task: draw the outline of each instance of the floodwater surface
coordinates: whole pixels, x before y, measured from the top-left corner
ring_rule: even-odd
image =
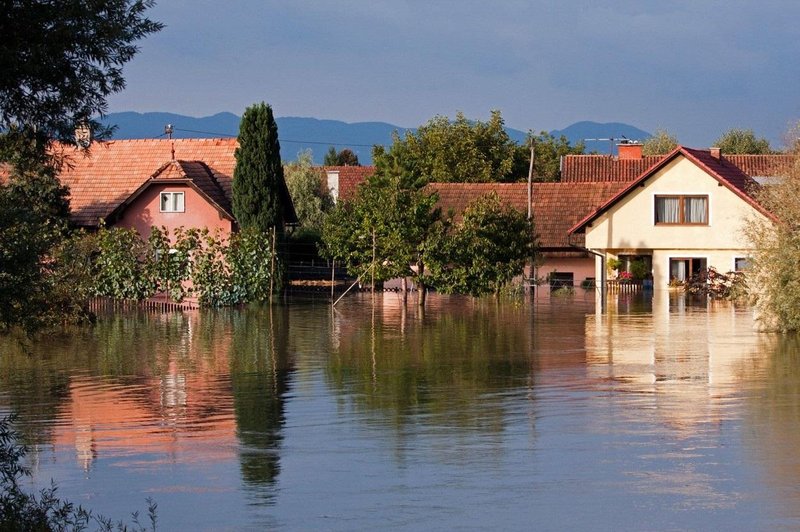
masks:
[[[626,294],[612,300],[606,313],[596,313],[594,300],[579,294],[516,303],[432,296],[423,314],[412,302],[405,308],[395,294],[352,296],[332,309],[327,302],[292,301],[289,305],[233,311],[103,316],[96,325],[49,336],[25,345],[8,338],[0,339],[0,413],[17,413],[35,476],[25,485],[35,490],[56,481],[61,496],[114,519],[126,519],[133,510],[145,511],[147,496],[157,501],[160,530],[374,530],[469,529],[532,530],[761,530],[800,529],[800,349],[796,340],[753,332],[752,313],[745,307],[689,300],[657,292],[651,301]]]

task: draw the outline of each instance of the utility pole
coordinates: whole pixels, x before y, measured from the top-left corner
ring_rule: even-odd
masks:
[[[530,160],[528,176],[527,187],[527,219],[532,220],[532,182],[534,163],[535,143],[532,131],[529,131],[530,139]]]

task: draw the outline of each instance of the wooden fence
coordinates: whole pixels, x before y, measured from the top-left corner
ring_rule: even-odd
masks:
[[[164,297],[155,297],[142,300],[127,300],[104,297],[97,297],[89,300],[89,309],[93,312],[97,312],[121,310],[143,310],[161,312],[169,312],[193,310],[199,309],[200,305],[196,300],[190,299],[186,299],[179,303],[168,299]]]

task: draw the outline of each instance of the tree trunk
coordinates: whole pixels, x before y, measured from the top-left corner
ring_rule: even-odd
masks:
[[[418,264],[418,295],[418,306],[423,307],[425,306],[426,293],[426,289],[425,284],[423,280],[424,268],[424,264],[421,260]]]

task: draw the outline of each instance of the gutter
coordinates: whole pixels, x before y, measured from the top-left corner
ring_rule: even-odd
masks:
[[[602,262],[600,270],[600,275],[601,277],[599,286],[595,285],[600,291],[600,298],[601,312],[605,312],[607,308],[607,275],[605,266],[608,254],[599,252],[583,246],[574,245],[570,240],[571,240],[572,233],[568,233],[567,238],[567,244],[572,248],[586,252],[602,259]]]

